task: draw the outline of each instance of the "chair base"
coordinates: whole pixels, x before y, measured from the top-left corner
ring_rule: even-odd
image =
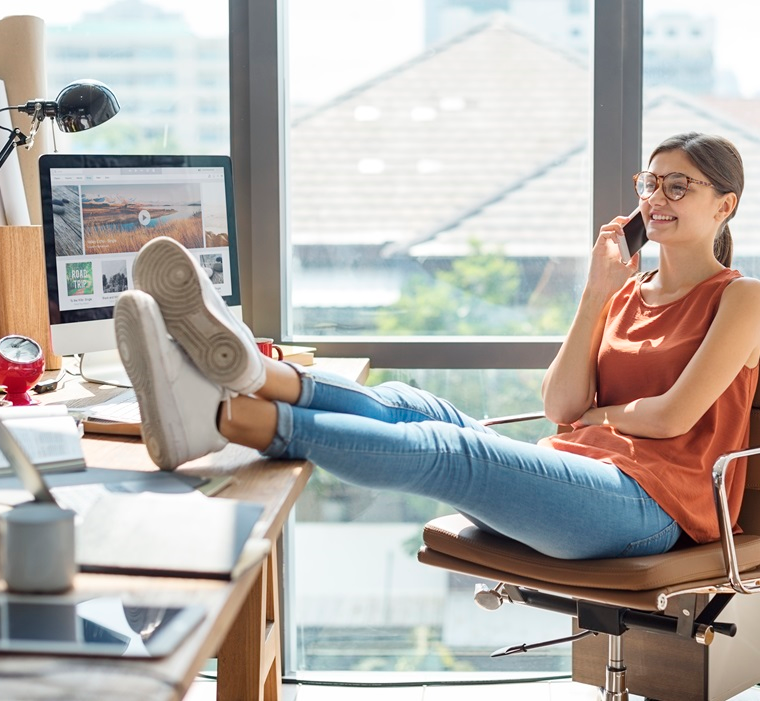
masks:
[[[739,595],[733,598],[721,615],[720,620],[737,622],[738,631],[735,637],[717,636],[710,646],[700,645],[692,639],[640,630],[628,630],[622,637],[625,642],[626,681],[629,692],[656,701],[727,701],[760,681],[760,672],[757,661],[757,651],[760,647],[760,614],[755,597]],[[603,634],[574,642],[572,656],[572,677],[574,681],[598,687],[609,686],[605,684],[605,660],[610,659]],[[670,602],[673,609],[679,604],[678,600]],[[698,609],[704,604],[700,600]]]

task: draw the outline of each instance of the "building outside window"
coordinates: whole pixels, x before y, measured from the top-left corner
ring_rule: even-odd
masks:
[[[65,84],[83,77],[100,79],[114,91],[122,107],[118,118],[96,129],[68,138],[64,135],[58,138],[64,149],[77,152],[229,154],[229,117],[228,27],[226,7],[216,8],[213,13],[172,0],[100,0],[87,3],[78,13],[59,3],[43,2],[43,8],[35,11],[45,20],[48,88],[53,97]],[[219,110],[210,125],[207,116],[214,104]]]

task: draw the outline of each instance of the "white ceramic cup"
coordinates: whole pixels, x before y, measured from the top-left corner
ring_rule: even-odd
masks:
[[[75,536],[74,511],[62,509],[55,504],[35,502],[18,506],[2,515],[2,539],[1,546],[3,575],[9,590],[18,592],[37,593],[54,593],[66,591],[72,586],[75,572]]]

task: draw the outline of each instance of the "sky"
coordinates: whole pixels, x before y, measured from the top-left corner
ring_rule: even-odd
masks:
[[[378,72],[408,58],[421,49],[423,18],[422,12],[423,0],[290,0],[291,41],[293,46],[307,47],[300,56],[294,54],[290,59],[307,65],[319,53],[326,66],[322,73],[326,80],[339,69],[348,73],[345,80],[352,80],[351,73],[360,69]],[[645,21],[655,21],[657,14],[681,11],[714,18],[716,33],[716,61],[718,68],[732,70],[745,97],[760,96],[760,72],[756,68],[757,28],[760,24],[760,3],[755,0],[722,0],[718,5],[712,0],[644,0]],[[207,3],[190,2],[186,0],[150,0],[151,4],[184,14],[191,27],[201,35],[224,35],[228,30],[226,12],[209,11]],[[109,5],[114,0],[90,0],[86,3],[64,3],[59,0],[35,0],[30,13],[41,17],[49,24],[67,24],[78,20],[84,11],[80,5],[97,8]],[[356,48],[364,66],[353,66],[344,59]],[[331,42],[330,34],[340,40]]]
[[[189,25],[199,34],[205,36],[219,36],[228,33],[228,18],[226,12],[213,11],[209,9],[209,4],[190,0],[148,0],[149,4],[162,8],[170,12],[178,12],[185,15]],[[12,14],[25,14],[37,16],[43,18],[47,24],[60,24],[64,25],[74,23],[80,19],[85,13],[97,11],[114,3],[117,0],[90,0],[80,3],[67,3],[60,0],[35,0],[23,11],[17,11]],[[10,0],[6,0],[3,4],[11,5]],[[0,12],[0,16],[12,13]]]

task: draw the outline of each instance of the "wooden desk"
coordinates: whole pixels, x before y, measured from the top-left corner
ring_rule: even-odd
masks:
[[[278,584],[279,558],[278,542],[289,513],[311,474],[312,465],[305,461],[270,461],[260,458],[258,452],[229,444],[224,450],[180,466],[179,472],[204,476],[231,476],[231,481],[218,496],[243,499],[264,503],[265,509],[252,534],[270,540],[273,547],[267,559],[232,582],[205,580],[78,574],[75,580],[75,593],[94,594],[120,593],[134,597],[135,602],[170,603],[202,603],[209,612],[202,624],[174,654],[162,660],[149,661],[0,655],[0,699],[118,699],[162,701],[181,699],[208,657],[218,656],[217,698],[221,701],[279,701],[281,694],[281,653]],[[87,464],[93,467],[156,470],[141,441],[129,438],[85,436],[83,444]],[[366,359],[320,359],[319,366],[364,382],[370,366]],[[51,404],[88,391],[88,386],[75,384],[45,398]]]

